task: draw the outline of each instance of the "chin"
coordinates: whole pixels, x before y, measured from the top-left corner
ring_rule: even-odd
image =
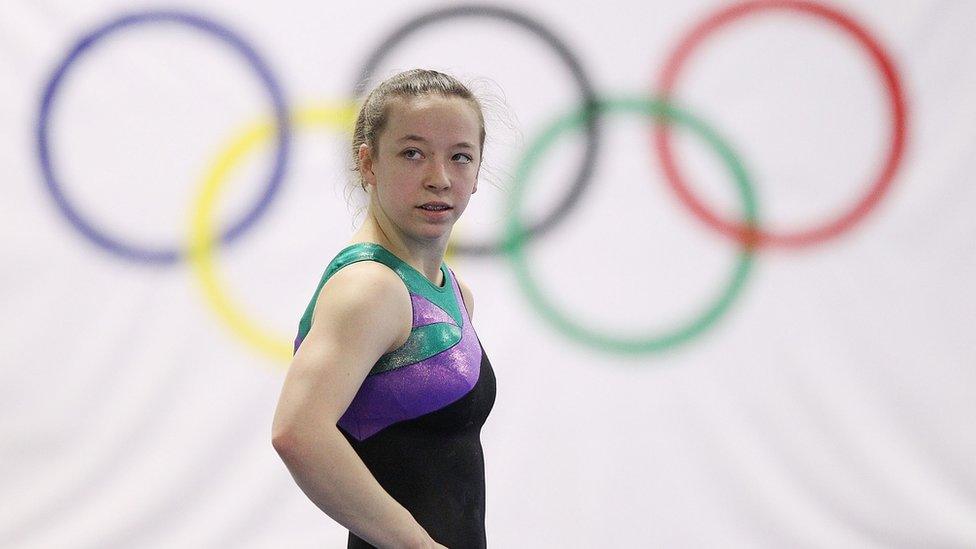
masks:
[[[414,233],[415,238],[425,241],[436,242],[450,238],[452,230],[452,227],[445,227],[444,229],[438,230],[427,230]]]

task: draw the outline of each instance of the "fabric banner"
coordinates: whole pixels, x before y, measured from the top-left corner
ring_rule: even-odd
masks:
[[[361,222],[363,199],[352,177],[351,124],[363,92],[396,71],[420,66],[446,71],[469,83],[485,104],[488,137],[478,191],[456,227],[446,261],[474,292],[476,329],[497,376],[497,401],[482,434],[486,463],[488,543],[493,547],[976,547],[976,337],[976,184],[976,2],[923,0],[638,1],[512,4],[282,2],[127,3],[7,0],[0,5],[0,157],[2,161],[0,327],[0,547],[343,547],[348,532],[304,497],[271,446],[271,422],[301,315],[325,267]]]

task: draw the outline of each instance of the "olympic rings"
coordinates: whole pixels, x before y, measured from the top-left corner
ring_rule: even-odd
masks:
[[[762,245],[801,246],[823,241],[850,228],[877,204],[889,187],[901,161],[906,140],[907,108],[899,78],[888,54],[868,32],[848,16],[810,0],[748,0],[719,11],[694,27],[670,56],[659,79],[660,98],[599,100],[577,57],[553,33],[537,21],[506,8],[478,5],[436,9],[411,20],[392,32],[368,58],[354,92],[361,97],[380,61],[410,34],[433,23],[460,17],[496,18],[527,30],[552,47],[571,73],[581,97],[579,110],[555,120],[526,150],[517,167],[504,234],[498,242],[466,244],[451,243],[448,254],[483,255],[506,254],[531,305],[561,332],[589,346],[626,354],[660,352],[692,339],[716,323],[742,290],[757,248]],[[772,234],[758,229],[756,201],[743,165],[717,133],[670,102],[681,68],[696,46],[721,26],[757,12],[772,9],[788,10],[823,19],[847,32],[868,51],[886,86],[893,128],[884,165],[866,195],[850,211],[821,226],[789,234]],[[716,298],[679,326],[661,333],[631,339],[600,332],[569,319],[539,288],[529,270],[524,243],[554,227],[580,199],[593,173],[600,141],[597,120],[607,112],[635,112],[652,118],[656,129],[652,135],[668,184],[697,217],[740,242],[737,263]],[[159,264],[177,262],[182,252],[177,249],[147,249],[114,238],[83,219],[65,197],[51,161],[49,125],[56,94],[70,66],[101,39],[124,28],[149,23],[178,23],[217,38],[242,55],[259,76],[272,102],[274,115],[237,133],[204,176],[194,205],[187,253],[208,304],[241,341],[276,361],[288,363],[292,356],[292,340],[267,331],[247,316],[226,290],[214,259],[214,243],[234,241],[265,211],[283,179],[290,142],[290,124],[304,128],[316,126],[347,131],[352,127],[356,109],[346,104],[299,110],[290,116],[282,91],[269,69],[251,47],[224,26],[198,16],[178,11],[147,11],[115,18],[79,39],[58,66],[43,90],[37,127],[38,154],[46,186],[62,214],[87,238],[107,251],[126,259]],[[678,170],[670,146],[670,126],[673,121],[690,128],[714,148],[732,174],[743,206],[744,219],[735,223],[718,218],[691,194]],[[586,133],[586,148],[572,187],[554,210],[537,223],[522,223],[521,196],[537,162],[563,132],[582,128]],[[246,155],[270,138],[273,132],[277,137],[275,161],[262,199],[239,221],[219,237],[213,226],[214,209],[229,175]]]
[[[551,47],[563,63],[568,67],[579,90],[584,111],[588,114],[586,121],[586,142],[582,160],[575,179],[567,194],[551,213],[538,222],[526,228],[529,237],[539,236],[552,228],[571,211],[578,202],[587,186],[593,172],[599,150],[599,135],[595,105],[597,101],[596,93],[579,60],[559,37],[539,22],[521,13],[497,6],[483,5],[467,5],[438,9],[421,15],[405,23],[389,35],[368,57],[360,71],[354,90],[354,97],[361,97],[369,87],[370,79],[383,58],[408,36],[418,30],[431,24],[454,18],[471,17],[498,19],[515,25],[529,31]],[[453,242],[451,250],[454,254],[482,256],[502,253],[504,246],[501,242],[476,243]]]
[[[275,361],[287,363],[291,360],[293,344],[285,337],[270,333],[248,318],[224,289],[225,285],[220,278],[213,257],[213,244],[216,240],[213,228],[213,215],[219,198],[229,175],[251,151],[268,139],[275,125],[267,121],[251,125],[236,135],[223,150],[205,176],[199,194],[194,203],[189,248],[189,257],[194,273],[201,284],[207,303],[243,342]],[[317,126],[350,133],[357,113],[354,105],[338,106],[328,105],[300,110],[291,118],[291,123],[302,129]]]
[[[520,286],[531,302],[544,318],[566,335],[587,345],[609,351],[627,354],[663,351],[688,340],[704,331],[723,315],[741,290],[752,263],[753,247],[744,243],[738,255],[737,263],[726,285],[715,301],[701,313],[680,327],[664,334],[647,336],[637,339],[628,339],[596,331],[570,319],[553,304],[536,283],[529,270],[524,251],[525,240],[519,218],[525,185],[536,163],[563,132],[579,127],[588,116],[581,110],[558,119],[548,127],[532,142],[516,170],[515,183],[509,198],[507,224],[508,236],[506,249],[516,272]],[[715,149],[733,176],[748,224],[754,225],[757,218],[757,206],[745,169],[735,154],[716,134],[702,122],[666,103],[644,99],[618,99],[597,102],[597,108],[602,111],[630,111],[657,118],[663,117],[689,127]]]
[[[819,18],[844,30],[866,49],[882,76],[887,91],[892,122],[892,133],[883,167],[868,191],[855,206],[835,219],[816,227],[793,233],[775,234],[724,220],[713,213],[692,194],[678,168],[672,153],[669,130],[667,124],[658,124],[654,134],[656,149],[669,183],[680,199],[699,218],[715,229],[742,242],[789,247],[797,247],[818,243],[836,236],[849,229],[874,208],[889,188],[903,156],[906,137],[906,105],[898,74],[889,56],[875,38],[864,28],[845,14],[820,4],[804,0],[753,0],[730,6],[712,15],[694,27],[671,53],[660,76],[659,95],[662,101],[669,101],[682,67],[695,48],[720,27],[751,14],[772,9],[783,9]]]
[[[244,39],[223,25],[197,15],[178,11],[146,11],[119,17],[101,26],[79,39],[56,69],[44,88],[37,126],[37,139],[39,159],[47,189],[55,201],[59,210],[78,231],[101,248],[124,259],[159,264],[171,264],[180,259],[181,251],[172,248],[156,249],[128,243],[107,233],[85,219],[71,204],[64,193],[51,158],[49,139],[50,115],[58,89],[71,65],[103,38],[126,28],[153,23],[176,23],[202,32],[227,44],[244,57],[260,78],[267,90],[273,106],[278,138],[274,163],[267,186],[259,202],[239,221],[223,234],[222,240],[229,243],[250,228],[266,209],[275,195],[284,174],[289,147],[289,132],[286,102],[280,87],[267,65]]]

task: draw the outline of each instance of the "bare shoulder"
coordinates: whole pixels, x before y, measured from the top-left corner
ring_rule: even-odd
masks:
[[[393,270],[383,264],[372,261],[361,261],[342,268],[331,277],[323,287],[316,301],[316,311],[318,311],[319,304],[326,301],[337,301],[342,302],[348,300],[355,302],[363,300],[382,307],[389,298],[406,297],[409,304],[409,296],[403,283]]]
[[[295,353],[285,379],[275,421],[285,431],[302,429],[301,425],[333,425],[347,408],[374,364],[385,353],[401,345],[409,336],[412,320],[412,307],[408,291],[398,276],[386,266],[375,262],[358,262],[340,269],[323,286],[316,300],[311,327]]]
[[[409,333],[412,317],[412,307],[408,291],[402,281],[391,269],[380,263],[369,261],[362,261],[342,268],[331,277],[319,293],[314,311],[312,327],[318,324],[329,329],[342,339],[336,343],[362,340],[361,333],[371,332],[379,339],[389,336],[394,338],[405,331]]]
[[[472,292],[469,286],[463,282],[463,281],[455,272],[455,278],[457,281],[469,318],[473,320],[474,306],[474,301]]]
[[[305,354],[315,355],[312,362],[318,365],[339,360],[356,370],[368,369],[383,354],[396,348],[407,339],[412,322],[412,309],[409,293],[400,279],[391,269],[379,263],[363,261],[342,268],[329,279],[317,296],[311,327],[295,357],[297,362]]]

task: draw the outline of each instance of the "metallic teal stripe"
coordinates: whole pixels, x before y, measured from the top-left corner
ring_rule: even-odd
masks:
[[[434,323],[413,329],[407,341],[399,348],[382,356],[368,375],[373,375],[417,363],[427,359],[456,345],[462,338],[461,328],[455,325],[446,323]]]

